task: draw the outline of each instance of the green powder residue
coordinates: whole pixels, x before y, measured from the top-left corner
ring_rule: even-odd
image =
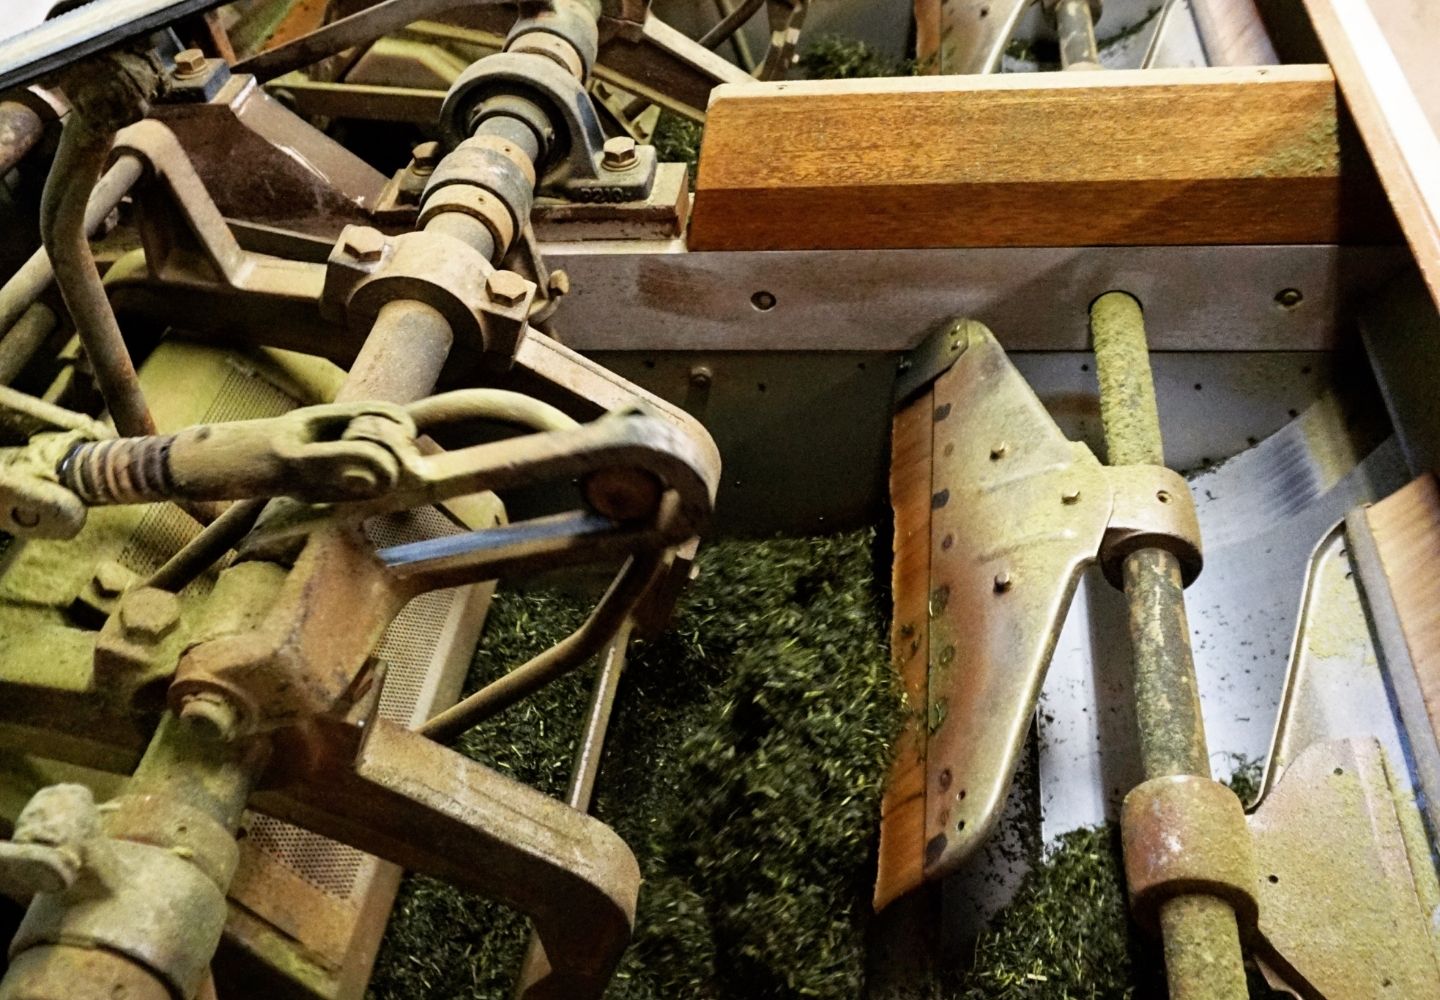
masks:
[[[691,998],[854,998],[861,995],[879,794],[903,708],[887,652],[884,596],[874,570],[871,531],[826,538],[720,543],[702,550],[700,578],[681,602],[672,626],[661,638],[632,647],[597,788],[596,815],[613,826],[637,854],[644,876],[634,941],[607,996],[624,1000]],[[466,895],[428,878],[406,879],[369,991],[374,1000],[509,997],[527,931],[522,920],[498,905]],[[552,794],[562,795],[593,670],[587,667],[466,735],[461,751]],[[587,607],[574,599],[548,592],[498,594],[468,683],[473,688],[564,636],[582,620]]]
[[[1285,146],[1271,150],[1265,161],[1254,168],[1253,177],[1318,176],[1332,175],[1338,169],[1340,160],[1340,144],[1337,119],[1334,107],[1320,114],[1297,140]]]

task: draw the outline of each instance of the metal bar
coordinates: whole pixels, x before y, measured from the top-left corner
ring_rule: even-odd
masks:
[[[1277,64],[1279,60],[1254,0],[1190,0],[1194,18],[1207,61],[1212,66],[1252,66]]]
[[[244,537],[254,525],[269,498],[253,498],[232,503],[224,512],[171,557],[144,582],[144,586],[178,592],[203,573]]]
[[[114,138],[114,130],[87,122],[77,109],[66,124],[43,192],[41,208],[41,235],[58,284],[101,391],[119,432],[130,437],[155,434],[155,425],[146,404],[135,369],[99,275],[89,243],[87,230],[89,199],[98,182]]]
[[[628,645],[634,622],[627,618],[603,651],[586,713],[584,730],[577,745],[566,796],[567,805],[580,812],[588,813],[610,720],[621,677],[625,668]],[[516,993],[522,995],[543,976],[546,960],[544,948],[538,934],[532,930],[518,977]]]
[[[1124,590],[1130,609],[1130,630],[1134,655],[1136,714],[1146,779],[1183,774],[1211,777],[1197,687],[1179,562],[1171,552],[1148,547],[1128,555],[1123,566]],[[1124,292],[1110,292],[1097,299],[1090,309],[1106,445],[1110,465],[1164,464],[1163,445],[1140,303]],[[1238,1000],[1248,995],[1235,915],[1228,904],[1210,895],[1176,896],[1162,905],[1160,916],[1170,994],[1173,1000]]]
[[[1093,70],[1101,68],[1094,28],[1094,22],[1089,0],[1061,0],[1055,11],[1056,24],[1062,68],[1066,70]]]
[[[713,51],[738,31],[764,4],[765,0],[742,0],[744,1],[700,38],[698,44]]]
[[[738,65],[748,72],[753,72],[756,64],[747,39],[742,31],[737,31],[732,37],[731,42]],[[719,15],[723,18],[733,14],[736,8],[730,0],[715,0],[715,6]]]
[[[41,246],[0,289],[0,333],[9,330],[49,286],[55,277],[49,254]],[[85,209],[84,228],[87,235],[93,235],[126,194],[142,176],[145,165],[136,157],[127,155],[119,158],[107,169],[89,196]]]
[[[385,0],[287,43],[240,61],[233,68],[234,72],[252,74],[262,81],[309,66],[322,59],[356,46],[365,44],[411,23],[461,8],[469,8],[498,3],[502,0]]]
[[[227,0],[108,0],[104,3],[86,3],[0,43],[0,90],[32,82],[50,73],[130,39],[145,38],[157,29],[187,16],[221,6]]]
[[[616,634],[647,590],[663,558],[663,550],[647,550],[632,556],[585,622],[568,637],[425,723],[418,731],[434,740],[448,742],[485,719],[508,707],[588,660]]]
[[[29,307],[15,324],[0,339],[0,385],[9,385],[17,377],[47,338],[56,328],[58,320],[52,310],[42,303],[36,302]]]

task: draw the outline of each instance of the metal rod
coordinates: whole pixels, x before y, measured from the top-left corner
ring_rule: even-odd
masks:
[[[748,41],[743,31],[738,30],[732,35],[731,43],[738,65],[747,72],[753,72],[756,67],[756,63]],[[728,0],[714,0],[717,13],[722,19],[734,13],[736,7]]]
[[[197,578],[229,551],[250,531],[267,503],[268,498],[253,498],[232,503],[223,513],[202,530],[159,568],[144,582],[144,586],[167,590],[177,593]]]
[[[1184,774],[1211,777],[1194,667],[1180,566],[1173,553],[1149,547],[1130,554],[1123,564],[1124,593],[1127,599],[1134,660],[1136,713],[1145,779]],[[1140,303],[1126,293],[1114,292],[1099,297],[1090,308],[1108,463],[1163,465],[1163,445]],[[1247,994],[1236,916],[1228,904],[1210,895],[1177,896],[1162,906],[1161,923],[1170,993],[1173,1000],[1242,1000]]]
[[[697,40],[699,45],[712,50],[722,44],[733,35],[763,6],[765,0],[744,0],[736,8]]]
[[[30,306],[0,339],[0,385],[8,385],[12,383],[55,329],[58,321],[54,313],[43,303],[36,302]]]
[[[609,724],[622,675],[625,668],[628,645],[634,620],[627,618],[603,651],[585,717],[585,725],[576,749],[566,796],[567,805],[579,812],[589,812]],[[515,996],[525,996],[527,989],[541,978],[548,966],[542,943],[538,935],[532,929],[521,966]]]
[[[137,374],[107,296],[90,247],[86,224],[90,197],[99,179],[115,135],[111,129],[93,125],[76,109],[64,127],[57,152],[44,188],[41,206],[41,234],[60,289],[115,425],[123,436],[143,436],[155,433],[155,426],[144,399]]]
[[[583,663],[598,652],[618,631],[648,588],[663,558],[663,550],[641,551],[631,557],[584,623],[571,635],[420,726],[420,733],[438,741],[448,742],[479,723],[510,706]]]
[[[1095,70],[1101,68],[1094,28],[1094,22],[1089,0],[1059,0],[1055,14],[1062,69],[1067,70]]]
[[[9,330],[50,285],[55,277],[48,252],[41,246],[0,289],[0,333]],[[143,174],[144,165],[138,158],[127,155],[116,160],[103,175],[88,198],[85,213],[85,233],[92,236]]]
[[[1279,60],[1254,0],[1190,0],[1193,15],[1207,63],[1212,66],[1252,66],[1277,64]]]

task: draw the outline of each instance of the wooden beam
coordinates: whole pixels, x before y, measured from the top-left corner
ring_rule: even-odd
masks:
[[[717,88],[709,105],[689,246],[698,250],[1390,242],[1398,237],[1387,204],[1357,139],[1338,114],[1335,78],[1325,66],[1268,67],[908,78],[781,83]]]
[[[1440,70],[1435,67],[1434,50],[1440,26],[1440,7],[1430,0],[1306,0],[1306,8],[1338,78],[1347,104],[1357,122],[1435,304],[1440,308]]]

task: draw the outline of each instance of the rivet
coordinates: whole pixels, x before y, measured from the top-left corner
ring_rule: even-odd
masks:
[[[993,582],[994,589],[996,593],[1004,593],[1009,591],[1013,585],[1011,574],[1005,569],[994,575]]]
[[[1002,441],[992,446],[990,453],[990,459],[993,461],[998,460],[1005,456],[1008,451],[1008,442]]]

